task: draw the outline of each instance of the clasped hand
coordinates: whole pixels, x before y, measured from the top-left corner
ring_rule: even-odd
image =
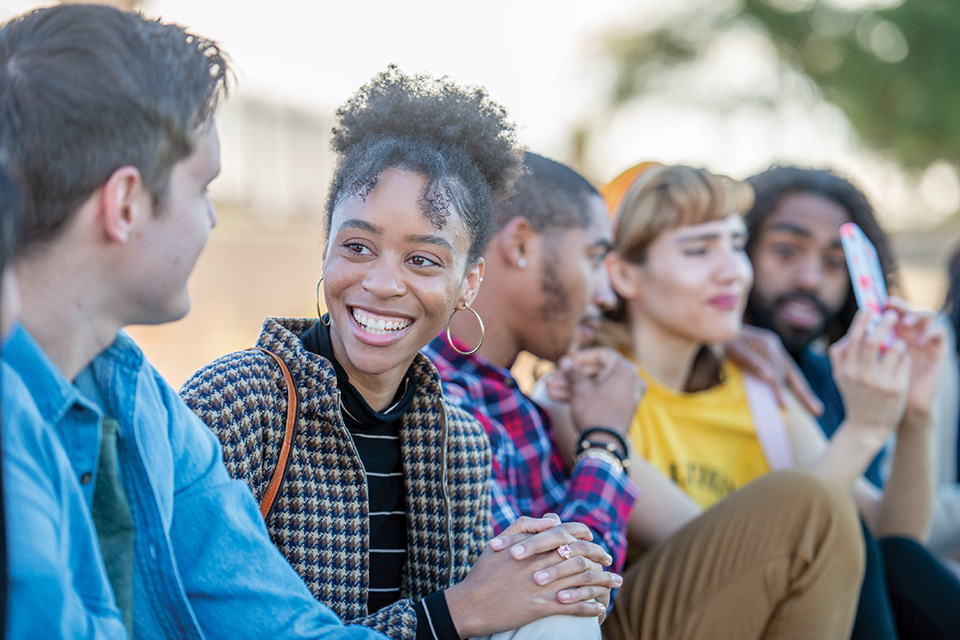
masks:
[[[610,348],[598,347],[583,350],[565,357],[559,362],[557,372],[546,381],[547,392],[553,401],[569,403],[572,421],[579,431],[594,426],[603,426],[626,434],[637,406],[646,390],[644,384],[637,374],[635,366],[624,356]]]
[[[602,621],[609,603],[611,590],[622,585],[622,577],[603,568],[612,564],[612,557],[592,541],[592,534],[586,526],[578,523],[561,523],[557,516],[549,514],[543,518],[522,517],[493,539],[462,582],[447,590],[447,600],[459,634],[463,637],[491,634],[518,628],[548,615],[599,616]],[[565,559],[557,550],[564,545],[569,545],[569,556]]]

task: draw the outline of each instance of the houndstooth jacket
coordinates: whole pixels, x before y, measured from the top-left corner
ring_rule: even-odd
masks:
[[[456,583],[464,577],[491,535],[489,496],[490,456],[486,432],[470,415],[443,400],[439,377],[433,365],[422,354],[417,356],[410,372],[417,391],[401,426],[401,441],[406,487],[408,550],[401,600],[373,614],[367,613],[368,559],[369,536],[367,487],[362,464],[341,415],[335,371],[327,359],[306,350],[298,336],[316,320],[267,318],[256,346],[275,352],[287,363],[300,400],[294,438],[283,486],[267,521],[270,537],[319,600],[348,622],[371,627],[397,640],[410,640],[417,634],[413,602]],[[226,355],[201,369],[179,390],[184,400],[220,438],[229,474],[246,482],[258,499],[263,495],[277,461],[287,411],[286,386],[278,365],[264,352],[249,350]]]

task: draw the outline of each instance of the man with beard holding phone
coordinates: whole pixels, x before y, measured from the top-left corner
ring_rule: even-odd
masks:
[[[775,166],[747,179],[755,191],[755,204],[745,216],[748,233],[746,250],[754,268],[754,283],[744,316],[748,323],[776,332],[801,369],[825,407],[818,423],[829,438],[845,418],[843,402],[825,348],[846,335],[858,307],[841,242],[841,226],[849,222],[856,223],[876,250],[886,288],[896,295],[898,284],[896,260],[888,238],[880,226],[866,196],[850,182],[828,170],[783,166]],[[947,550],[936,542],[945,539],[960,526],[960,488],[954,480],[942,478],[934,470],[935,492],[932,527],[927,547],[938,554]],[[914,560],[890,562],[891,550],[884,548],[884,563],[877,562],[876,542],[868,539],[868,560],[864,588],[868,593],[877,582],[870,574],[882,563],[888,576],[901,570],[916,576]],[[894,621],[858,620],[853,637],[884,637]],[[928,604],[922,598],[898,597],[898,625]],[[956,416],[935,416],[934,437],[941,443],[948,429],[956,429]],[[892,456],[894,452],[880,453],[864,474],[876,486],[882,485],[881,463],[885,455]],[[949,579],[940,572],[937,579]],[[876,592],[869,597],[884,597]]]
[[[748,323],[774,331],[798,364],[825,407],[818,420],[828,438],[845,418],[843,404],[824,348],[846,334],[857,308],[840,237],[840,226],[848,222],[856,223],[876,249],[887,288],[895,293],[897,285],[897,266],[889,240],[877,221],[872,207],[864,194],[850,182],[830,171],[789,166],[775,166],[748,179],[756,194],[755,204],[745,217],[748,233],[747,251],[754,268],[754,285],[747,304],[746,319]],[[871,464],[866,473],[868,479],[879,487],[881,454]]]

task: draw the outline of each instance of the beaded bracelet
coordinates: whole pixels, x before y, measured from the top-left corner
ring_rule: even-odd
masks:
[[[615,439],[620,446],[619,452],[608,447],[605,447],[613,453],[617,454],[621,461],[628,457],[629,451],[627,442],[623,436],[614,430],[604,427],[598,426],[594,426],[584,430],[579,436],[578,447],[578,454],[584,447],[584,443],[588,441],[589,436],[602,433]],[[593,446],[598,446],[597,443],[593,443]]]
[[[616,453],[612,451],[604,445],[598,443],[592,444],[588,442],[586,447],[581,450],[574,458],[574,465],[586,458],[603,458],[616,465],[621,472],[625,472],[629,464],[629,460],[623,459]],[[610,446],[616,446],[611,444]]]

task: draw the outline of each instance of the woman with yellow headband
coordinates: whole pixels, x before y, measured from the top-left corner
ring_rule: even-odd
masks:
[[[921,545],[930,527],[930,490],[923,468],[929,458],[928,419],[940,365],[940,336],[927,315],[913,313],[898,301],[883,314],[874,330],[868,332],[869,313],[860,312],[847,336],[830,351],[848,417],[830,442],[825,441],[814,419],[788,392],[779,406],[770,387],[750,376],[723,354],[722,346],[741,332],[743,310],[752,280],[752,269],[744,250],[747,234],[741,216],[752,204],[753,194],[748,184],[684,166],[647,166],[607,192],[615,207],[614,245],[606,264],[620,303],[600,337],[633,358],[648,387],[629,433],[634,455],[644,458],[706,509],[758,477],[779,469],[803,468],[848,489],[871,533],[895,541],[882,548],[911,566],[905,577],[886,563],[887,577],[868,570],[853,637],[953,638],[960,625],[956,606],[937,606],[936,601],[960,603],[960,585]],[[886,490],[880,492],[861,477],[865,468],[893,432],[902,440]]]

